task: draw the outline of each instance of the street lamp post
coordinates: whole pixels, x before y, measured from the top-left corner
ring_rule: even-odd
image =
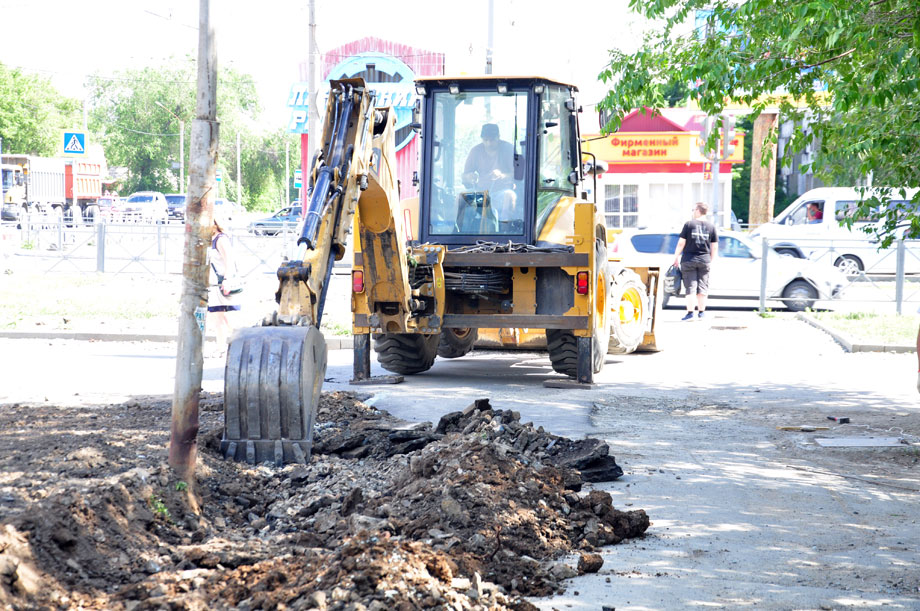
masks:
[[[187,191],[184,178],[184,121],[174,112],[157,100],[155,103],[156,104],[174,116],[179,121],[180,153],[179,161],[180,167],[179,191],[183,192]]]

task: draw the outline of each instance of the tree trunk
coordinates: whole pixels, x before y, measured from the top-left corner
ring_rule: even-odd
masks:
[[[196,116],[192,126],[190,173],[190,182],[188,188],[183,266],[183,287],[180,303],[178,346],[168,462],[179,478],[188,484],[190,492],[194,490],[194,478],[197,455],[197,436],[199,428],[199,400],[203,370],[204,325],[207,313],[209,272],[207,254],[212,232],[218,146],[218,124],[216,120],[216,90],[217,72],[213,30],[209,20],[210,0],[199,0],[199,29],[198,84]]]
[[[764,140],[772,136],[777,127],[778,114],[765,112],[757,117],[754,123],[752,141],[751,170],[749,212],[749,223],[752,228],[772,220],[773,216],[775,197],[775,184],[777,147],[773,141],[767,143],[768,150],[764,149]],[[765,153],[769,158],[767,165],[763,165],[763,160]]]

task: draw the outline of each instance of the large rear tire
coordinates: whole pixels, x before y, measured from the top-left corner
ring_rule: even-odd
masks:
[[[472,328],[459,329],[447,328],[443,328],[440,335],[437,355],[443,358],[456,358],[461,357],[470,352],[478,338],[478,329]]]
[[[383,368],[394,373],[409,375],[424,372],[431,368],[437,356],[440,334],[414,334],[386,333],[375,335],[374,349],[377,353],[377,360]]]
[[[628,354],[634,352],[644,338],[647,321],[649,317],[649,302],[646,288],[639,275],[632,270],[623,268],[616,276],[611,291],[611,329],[607,354]]]
[[[598,240],[595,250],[598,272],[595,279],[594,292],[594,327],[592,333],[592,371],[597,374],[603,369],[606,353],[605,348],[608,344],[610,336],[610,294],[611,278],[605,245]],[[554,372],[577,378],[577,338],[571,330],[546,329],[547,347]]]

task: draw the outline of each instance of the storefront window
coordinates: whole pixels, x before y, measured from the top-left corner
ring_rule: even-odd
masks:
[[[638,185],[609,185],[605,186],[605,214],[607,228],[629,228],[638,226]]]

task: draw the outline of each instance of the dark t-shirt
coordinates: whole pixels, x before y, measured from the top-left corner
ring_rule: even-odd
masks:
[[[464,173],[477,172],[478,176],[477,188],[481,190],[493,189],[493,190],[510,188],[512,183],[513,169],[513,159],[514,151],[512,145],[508,142],[500,140],[494,155],[490,154],[484,145],[480,143],[472,148],[465,163]],[[494,169],[498,169],[507,177],[497,180],[493,180],[490,175]]]
[[[685,245],[682,253],[681,262],[688,262],[711,263],[711,244],[718,241],[717,231],[713,224],[698,218],[685,223],[680,234],[685,241]]]

